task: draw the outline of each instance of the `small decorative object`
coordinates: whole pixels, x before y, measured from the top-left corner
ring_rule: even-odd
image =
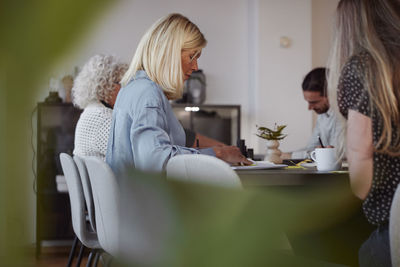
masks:
[[[283,48],[288,48],[290,47],[292,42],[290,38],[286,36],[282,36],[281,38],[280,36],[280,47]]]
[[[61,103],[62,101],[62,100],[59,95],[58,90],[58,85],[59,81],[57,79],[53,78],[51,78],[49,84],[50,89],[49,94],[45,99],[45,102],[48,103]]]
[[[64,101],[68,103],[70,103],[72,102],[71,93],[74,82],[73,76],[71,75],[67,75],[63,77],[61,81],[65,92],[65,97]]]
[[[206,96],[206,79],[205,75],[202,70],[196,70],[198,71],[193,71],[188,80],[185,81],[184,86],[182,98],[175,101],[177,103],[189,103],[198,105],[202,104],[205,100]]]
[[[275,124],[274,130],[269,128],[260,126],[261,127],[257,126],[257,134],[255,134],[259,137],[267,140],[267,148],[266,155],[264,159],[265,161],[269,161],[278,164],[282,163],[281,154],[282,152],[278,149],[279,145],[279,140],[280,140],[284,139],[287,135],[283,134],[282,132],[286,125],[279,125]]]
[[[49,94],[50,95],[46,97],[45,100],[46,103],[61,103],[62,101],[62,100],[59,96],[58,92],[56,91],[50,91]]]

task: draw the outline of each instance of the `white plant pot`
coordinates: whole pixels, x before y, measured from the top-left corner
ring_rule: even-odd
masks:
[[[273,163],[278,164],[282,163],[281,154],[283,153],[278,149],[279,145],[279,142],[276,140],[267,140],[266,143],[267,148],[266,153],[264,160],[267,161],[269,161]]]

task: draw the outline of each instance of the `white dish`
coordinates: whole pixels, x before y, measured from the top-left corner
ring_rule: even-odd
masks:
[[[316,167],[316,162],[311,162],[309,163],[302,163],[301,166],[307,168],[311,168]],[[342,162],[342,166],[340,167],[344,168],[348,168],[348,163],[346,162]]]
[[[316,163],[314,162],[308,162],[300,164],[302,167],[309,168],[316,167]]]
[[[275,164],[268,161],[254,161],[254,163],[253,165],[243,166],[230,166],[235,170],[251,170],[266,169],[283,168],[288,166],[289,165],[281,164]]]

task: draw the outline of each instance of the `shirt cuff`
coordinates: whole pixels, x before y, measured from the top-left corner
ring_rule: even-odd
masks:
[[[186,137],[186,145],[184,146],[188,147],[192,147],[195,144],[196,134],[195,132],[189,129],[184,128],[185,133]]]
[[[291,158],[294,159],[306,159],[310,158],[309,152],[307,151],[294,151],[293,153],[292,151],[292,155]]]
[[[198,150],[200,154],[202,154],[206,155],[213,156],[215,157],[216,155],[213,149],[214,148],[203,148],[205,149],[200,149]]]

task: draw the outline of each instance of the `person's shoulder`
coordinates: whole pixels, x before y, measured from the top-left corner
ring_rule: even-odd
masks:
[[[349,109],[357,111],[369,116],[369,95],[365,81],[365,77],[369,63],[371,59],[371,55],[366,51],[365,51],[352,55],[343,67],[339,81],[338,90],[338,99],[339,109],[343,116],[347,118]]]
[[[82,114],[84,114],[91,115],[89,114],[98,115],[103,115],[107,116],[111,114],[112,114],[112,109],[105,106],[101,103],[99,102],[95,102],[97,103],[90,103],[84,110]]]
[[[121,91],[121,97],[126,97],[134,101],[134,106],[159,106],[165,101],[165,97],[162,90],[159,85],[150,79],[147,76],[143,77],[136,77],[129,82]]]
[[[363,51],[353,55],[348,59],[343,68],[343,75],[360,76],[361,76],[365,69],[365,67],[368,63],[371,58],[371,56],[367,51]]]
[[[103,124],[103,123],[111,120],[112,116],[112,109],[106,107],[100,103],[96,104],[91,104],[86,107],[83,111],[79,119],[78,124],[87,124],[94,125]]]
[[[154,97],[160,97],[160,96],[162,93],[162,89],[154,82],[150,80],[140,79],[138,80],[136,80],[135,89],[136,92],[143,95],[143,96]]]
[[[370,56],[368,52],[361,52],[356,54],[355,54],[349,58],[343,67],[340,75],[338,88],[339,90],[339,98],[341,98],[341,94],[345,92],[350,93],[359,94],[360,90],[364,88],[364,81],[366,69],[366,65],[370,59]]]
[[[158,84],[150,79],[144,71],[139,71],[137,75],[127,84],[125,88],[126,88],[125,91],[129,91],[136,94],[141,94],[139,93],[148,94],[158,95],[163,92],[162,91],[162,90]]]

